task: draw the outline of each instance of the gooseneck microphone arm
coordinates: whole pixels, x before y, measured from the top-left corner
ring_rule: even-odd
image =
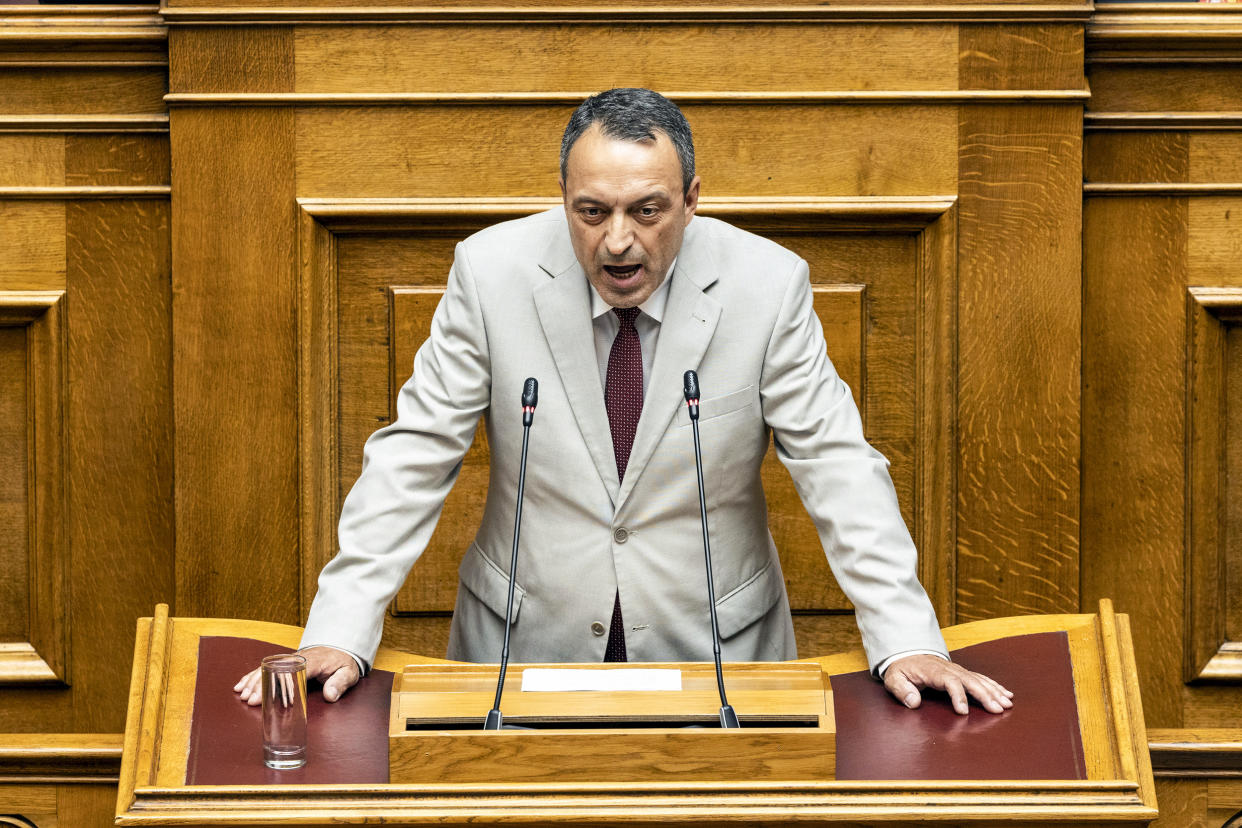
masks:
[[[700,394],[696,371],[690,370],[684,373],[684,392],[692,425],[705,560],[715,666],[718,688],[721,702],[720,717],[722,728],[740,728],[740,723],[733,708],[727,701],[722,670],[721,649],[715,597],[706,507],[698,421]]]
[[[483,726],[485,730],[501,730],[503,719],[500,708],[509,655],[510,632],[515,590],[516,568],[518,555],[529,433],[538,399],[538,381],[532,377],[525,380],[521,399],[523,416],[523,432],[515,515],[515,524],[509,574],[509,585],[502,652],[497,686],[493,708],[488,712]]]

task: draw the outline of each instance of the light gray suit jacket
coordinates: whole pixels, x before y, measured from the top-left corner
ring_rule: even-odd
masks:
[[[932,608],[915,575],[916,553],[899,511],[886,460],[865,442],[856,405],[828,359],[803,260],[776,244],[711,218],[695,217],[687,228],[670,289],[647,392],[624,483],[618,481],[593,338],[588,280],[574,256],[563,211],[559,209],[482,230],[459,245],[445,294],[399,398],[397,420],[368,439],[361,476],[344,503],[339,532],[341,551],[322,573],[302,644],[332,644],[372,660],[380,638],[384,611],[428,541],[482,414],[491,451],[489,492],[481,525],[462,562],[448,657],[464,661],[498,662],[502,639],[521,440],[520,394],[527,375],[540,380],[540,398],[530,443],[510,655],[517,662],[602,662],[614,596],[619,589],[630,661],[712,659],[692,437],[681,388],[683,371],[697,369],[703,393],[700,425],[720,630],[726,660],[777,660],[797,657],[782,569],[769,530],[759,470],[770,436],[816,526],[834,573],[854,605],[871,666],[897,651],[945,649]]]

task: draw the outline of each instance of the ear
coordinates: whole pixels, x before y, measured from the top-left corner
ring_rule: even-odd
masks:
[[[687,222],[694,216],[699,199],[700,189],[700,177],[696,175],[687,189],[684,196],[685,204],[686,218]]]

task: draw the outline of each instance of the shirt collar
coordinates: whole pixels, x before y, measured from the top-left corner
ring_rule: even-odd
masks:
[[[654,292],[642,303],[638,307],[646,315],[658,323],[662,323],[662,319],[668,299],[669,285],[675,273],[676,263],[676,257],[670,266],[668,274]],[[597,319],[613,309],[599,294],[588,279],[588,285],[590,289],[592,305],[592,319]]]

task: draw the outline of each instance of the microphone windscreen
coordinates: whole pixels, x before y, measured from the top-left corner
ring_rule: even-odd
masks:
[[[538,399],[538,382],[534,377],[530,377],[525,380],[522,395],[522,406],[532,408],[536,407]]]
[[[700,399],[700,394],[697,373],[693,370],[689,370],[685,372],[683,380],[685,398],[688,402],[693,399]]]

